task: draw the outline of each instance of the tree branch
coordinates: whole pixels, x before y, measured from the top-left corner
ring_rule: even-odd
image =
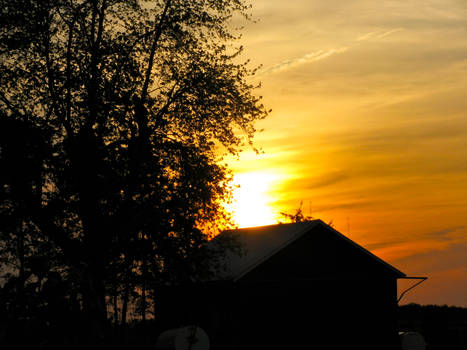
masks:
[[[155,29],[155,33],[150,53],[148,62],[148,66],[146,70],[145,79],[142,90],[140,100],[141,104],[144,104],[147,94],[153,66],[154,62],[154,58],[157,47],[160,37],[162,33],[164,23],[167,16],[167,13],[172,1],[173,0],[167,0],[162,14],[160,19]]]
[[[98,62],[101,57],[100,52],[100,46],[102,39],[104,27],[103,25],[104,21],[106,6],[106,1],[104,0],[100,9],[97,8],[97,1],[93,1],[93,8],[91,30],[92,45],[91,50],[91,57],[90,70],[91,76],[88,89],[88,105],[90,117],[86,124],[88,127],[94,123],[95,123],[99,114],[96,97],[99,83],[98,82],[98,77],[99,71],[97,67]],[[97,36],[94,40],[95,34],[95,22],[98,15],[97,22]]]
[[[66,102],[65,121],[68,126],[71,116],[71,63],[72,51],[73,29],[75,24],[75,20],[76,16],[74,16],[73,21],[69,25],[69,31],[67,47],[66,60],[66,91],[67,89],[66,98]]]
[[[31,208],[30,217],[35,225],[63,251],[65,257],[76,267],[83,263],[83,253],[81,247],[78,242],[69,238],[67,232],[53,222],[53,213],[46,207]]]
[[[23,112],[22,112],[12,104],[6,96],[0,90],[0,99],[4,102],[8,109],[10,109],[13,113],[21,116],[25,116],[24,110]]]

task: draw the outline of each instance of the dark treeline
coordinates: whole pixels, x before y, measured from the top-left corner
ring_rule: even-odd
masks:
[[[422,334],[427,344],[427,349],[432,350],[467,350],[467,308],[450,306],[407,304],[399,307],[398,311],[399,327],[399,331],[415,331]]]
[[[81,312],[70,304],[69,300],[59,297],[59,285],[49,287],[58,288],[54,292],[44,295],[39,303],[34,303],[34,308],[29,310],[29,317],[9,319],[4,309],[0,310],[0,344],[6,348],[22,348],[51,349],[56,348],[81,349],[86,343],[88,329],[85,325],[86,314]],[[398,317],[399,331],[416,331],[423,335],[426,342],[428,350],[467,350],[467,308],[448,306],[408,304],[398,307]],[[153,348],[158,336],[167,329],[167,325],[163,324],[157,318],[144,320],[136,318],[128,322],[124,328],[121,324],[114,324],[111,328],[109,335],[110,339],[109,345],[114,349]],[[54,297],[58,297],[53,303],[47,303]],[[0,298],[6,298],[3,293]]]

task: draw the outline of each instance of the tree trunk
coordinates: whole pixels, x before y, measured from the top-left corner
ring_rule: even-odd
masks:
[[[121,325],[121,341],[120,341],[123,346],[127,345],[127,326],[126,322],[127,316],[128,306],[129,300],[130,284],[127,280],[126,282],[123,297],[122,304]]]
[[[117,327],[119,323],[118,303],[118,296],[117,294],[113,296],[113,300],[114,318],[114,326]]]
[[[126,324],[127,313],[129,297],[129,284],[127,281],[124,292],[122,304],[122,307],[121,324],[123,328]]]
[[[17,252],[19,263],[19,274],[16,287],[17,291],[17,311],[19,312],[18,316],[24,317],[25,309],[26,311],[24,291],[25,281],[25,259],[24,234],[25,226],[23,221],[21,220],[18,230]]]
[[[146,262],[143,258],[142,265],[143,263],[142,270],[143,277],[142,286],[141,306],[141,317],[143,322],[147,321],[146,320],[146,307],[147,309],[146,302],[146,285],[147,271],[147,267]]]
[[[143,322],[146,321],[146,290],[144,282],[143,284],[142,291],[141,308],[141,317]]]
[[[88,323],[88,341],[92,344],[104,345],[107,341],[108,331],[107,316],[105,300],[105,290],[102,279],[97,277],[98,274],[87,273],[84,277],[83,298],[84,310]]]

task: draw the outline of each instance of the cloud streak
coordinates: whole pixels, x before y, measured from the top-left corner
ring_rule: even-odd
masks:
[[[285,71],[306,63],[310,63],[322,60],[334,55],[342,53],[348,50],[348,47],[343,47],[339,48],[326,50],[320,50],[313,52],[311,52],[301,57],[289,60],[287,60],[272,66],[265,69],[260,73],[264,74],[268,74],[280,72]]]
[[[381,39],[386,37],[394,33],[404,30],[404,28],[396,28],[386,31],[382,31],[380,30],[367,33],[358,37],[357,37],[356,41],[359,42],[365,41],[373,39]]]
[[[449,227],[442,230],[437,231],[428,233],[422,236],[425,237],[430,237],[437,240],[444,241],[450,241],[456,238],[452,236],[452,234],[457,233],[464,230],[464,226],[457,226],[455,227]]]
[[[357,43],[349,46],[345,46],[324,50],[319,50],[305,54],[305,55],[300,57],[284,61],[266,68],[258,73],[261,75],[271,74],[286,71],[296,67],[307,63],[311,63],[323,60],[335,55],[343,53],[349,50],[353,46],[357,46],[362,42],[367,41],[373,39],[381,39],[386,37],[392,34],[403,30],[403,28],[397,28],[386,31],[382,31],[380,30],[367,33],[355,39]]]

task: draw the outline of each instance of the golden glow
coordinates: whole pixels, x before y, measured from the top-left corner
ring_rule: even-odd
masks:
[[[236,187],[233,194],[233,203],[229,206],[228,210],[232,212],[235,223],[240,227],[248,227],[265,225],[277,223],[277,219],[272,206],[274,199],[271,195],[271,191],[274,183],[278,180],[279,176],[264,172],[249,172],[245,173],[236,174],[233,181]]]
[[[271,115],[256,126],[265,131],[255,136],[256,144],[264,150],[264,154],[248,153],[229,163],[242,187],[236,194],[236,220],[241,227],[276,222],[274,215],[280,212],[293,213],[303,200],[303,213],[333,224],[335,228],[408,275],[428,276],[430,280],[404,297],[403,302],[467,306],[467,215],[467,122],[467,60],[467,46],[464,39],[467,28],[467,7],[457,0],[415,1],[376,2],[367,0],[357,0],[350,2],[296,0],[290,3],[279,0],[254,0],[252,12],[260,21],[246,26],[242,42],[245,48],[245,58],[251,59],[252,66],[263,66],[252,79],[262,83],[260,90],[265,106],[272,109]],[[269,182],[263,172],[280,175]]]

